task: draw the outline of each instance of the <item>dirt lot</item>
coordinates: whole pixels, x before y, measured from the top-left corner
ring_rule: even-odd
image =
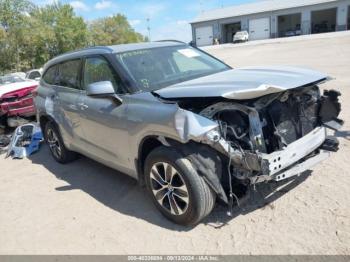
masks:
[[[225,216],[226,209],[219,207],[201,224],[194,228],[184,228],[174,225],[163,218],[155,209],[143,190],[139,188],[134,180],[84,157],[69,165],[60,165],[51,158],[47,147],[43,146],[40,152],[25,160],[10,160],[0,156],[0,254],[180,254],[350,254],[350,175],[350,105],[350,34],[340,34],[333,38],[312,38],[304,40],[267,43],[256,45],[239,45],[210,49],[211,53],[221,58],[234,67],[252,65],[276,64],[308,66],[328,73],[337,79],[324,85],[325,88],[339,88],[342,93],[343,112],[341,117],[347,121],[343,130],[337,133],[341,143],[341,150],[323,163],[315,167],[311,175],[307,174],[292,182],[285,188],[270,194],[281,185],[271,185],[258,187],[252,198],[242,209],[236,208],[232,220]]]

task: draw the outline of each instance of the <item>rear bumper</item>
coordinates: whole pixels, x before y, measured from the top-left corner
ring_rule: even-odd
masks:
[[[19,99],[15,101],[11,102],[5,102],[0,104],[0,115],[15,116],[31,116],[35,115],[35,111],[34,102],[32,97],[24,97],[26,98]]]
[[[233,41],[234,43],[248,41],[246,39],[242,38],[238,39],[233,39]]]

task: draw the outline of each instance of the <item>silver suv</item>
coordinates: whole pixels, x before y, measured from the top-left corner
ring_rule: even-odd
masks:
[[[236,194],[234,190],[236,185],[248,186],[265,181],[280,181],[300,174],[328,156],[330,151],[338,150],[337,139],[326,136],[326,129],[338,130],[343,122],[337,118],[340,111],[339,92],[332,90],[321,93],[317,85],[329,79],[326,75],[307,69],[287,67],[255,67],[234,69],[203,51],[179,42],[168,41],[103,47],[95,47],[64,54],[49,61],[45,66],[35,100],[38,118],[53,156],[59,163],[67,163],[75,159],[79,153],[127,174],[138,180],[141,185],[145,185],[155,205],[166,217],[178,224],[187,225],[196,224],[209,214],[218,200],[232,207]]]

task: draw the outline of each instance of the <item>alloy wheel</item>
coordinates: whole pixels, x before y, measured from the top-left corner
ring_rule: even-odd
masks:
[[[156,200],[162,207],[173,215],[181,215],[185,213],[188,207],[189,203],[189,195],[187,187],[185,182],[182,176],[171,164],[163,162],[158,162],[153,165],[150,172],[150,184],[151,188]]]
[[[49,145],[51,151],[57,159],[61,157],[61,148],[59,143],[58,138],[55,132],[50,128],[49,128],[47,132],[47,141]]]

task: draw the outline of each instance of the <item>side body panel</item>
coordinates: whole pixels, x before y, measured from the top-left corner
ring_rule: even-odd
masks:
[[[46,84],[45,82],[41,81],[37,91],[37,95],[34,100],[35,102],[37,113],[37,117],[45,115],[50,116],[57,123],[66,147],[71,150],[80,151],[79,148],[81,148],[82,130],[80,124],[80,120],[78,104],[81,98],[81,91],[79,90]]]
[[[129,135],[129,169],[136,169],[134,160],[138,158],[139,147],[143,140],[145,138],[149,136],[161,136],[173,139],[182,143],[185,143],[191,140],[197,141],[201,141],[205,134],[211,130],[216,128],[218,124],[211,120],[186,110],[179,108],[177,104],[173,103],[165,103],[159,100],[149,93],[140,93],[128,96],[125,96],[123,102],[128,104],[127,110],[125,114],[126,127]]]
[[[82,141],[83,137],[82,130],[80,123],[80,110],[78,105],[81,99],[82,91],[80,90],[64,87],[58,86],[54,86],[55,94],[52,98],[54,107],[54,118],[59,125],[61,133],[65,142],[70,141],[67,146],[70,148],[82,148],[83,146]]]
[[[126,121],[127,115],[127,103],[118,104],[113,98],[96,98],[83,95],[82,104],[79,105],[81,111],[80,118],[83,135],[82,143],[83,147],[83,153],[104,164],[122,171],[130,173],[128,170],[129,166],[129,146],[128,142],[129,134],[128,126]]]

